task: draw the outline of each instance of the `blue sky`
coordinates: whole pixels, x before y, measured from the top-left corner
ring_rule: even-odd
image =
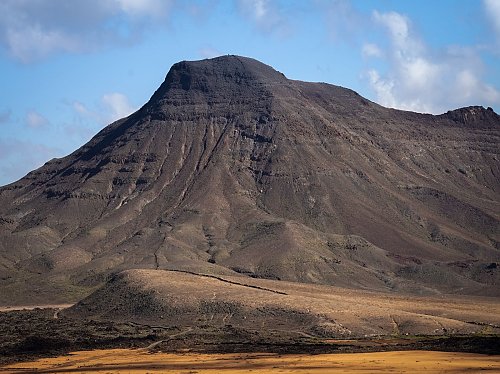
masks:
[[[490,106],[500,113],[500,0],[352,0],[295,0],[207,0],[201,1],[149,0],[1,0],[0,8],[0,186],[12,182],[52,158],[67,155],[90,139],[99,130],[114,120],[129,114],[145,103],[163,80],[171,65],[179,60],[196,60],[224,54],[234,54],[252,57],[272,66],[292,79],[326,82],[351,88],[366,97],[385,106],[422,112],[438,113],[468,105]]]

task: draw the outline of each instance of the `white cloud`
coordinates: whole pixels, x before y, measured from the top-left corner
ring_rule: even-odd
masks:
[[[495,29],[499,38],[500,38],[500,0],[484,0],[484,4],[487,14]]]
[[[240,0],[240,5],[244,10],[248,14],[252,17],[257,21],[261,22],[269,12],[269,0]]]
[[[420,56],[399,60],[402,77],[403,75],[406,79],[403,83],[409,91],[414,91],[419,93],[423,90],[432,87],[439,78],[439,74],[441,73],[441,69],[440,65]]]
[[[64,35],[57,31],[49,30],[44,30],[37,26],[27,26],[26,28],[20,29],[8,29],[5,36],[6,42],[12,56],[17,59],[25,63],[29,62],[33,59],[43,58],[52,52],[57,50],[70,52],[78,50],[78,40],[72,40],[70,36]]]
[[[108,118],[110,122],[120,119],[129,115],[136,110],[129,102],[128,98],[124,95],[120,93],[111,93],[109,94],[105,94],[102,98],[102,102],[105,108],[104,114],[104,118]]]
[[[381,26],[387,32],[390,42],[390,49],[386,52],[388,68],[387,73],[383,74],[374,69],[369,69],[365,75],[380,104],[391,107],[422,112],[440,113],[458,107],[469,105],[498,105],[500,101],[500,92],[492,86],[482,81],[483,65],[476,49],[453,47],[441,52],[429,51],[427,45],[413,32],[411,20],[407,17],[395,12],[381,13],[374,11],[372,16],[375,24]],[[365,55],[367,48],[362,48]]]
[[[146,15],[154,18],[159,17],[165,16],[168,12],[172,5],[172,1],[166,0],[116,0],[117,3],[122,10],[126,13],[133,16],[142,16]]]
[[[92,109],[80,101],[74,101],[69,105],[73,110],[76,115],[75,121],[95,128],[96,124],[100,127],[116,120],[126,117],[138,109],[130,103],[130,102],[127,96],[121,93],[114,92],[103,95],[100,100],[99,104]]]
[[[376,70],[373,69],[368,71],[368,75],[369,81],[377,96],[380,103],[384,105],[389,107],[393,107],[397,106],[397,102],[393,95],[394,82],[389,80],[382,80],[379,74]]]
[[[493,87],[480,81],[472,71],[466,69],[458,72],[454,91],[459,98],[464,101],[477,98],[483,102],[496,103],[500,103],[500,92]]]
[[[288,35],[290,32],[290,27],[283,15],[284,14],[283,10],[278,8],[276,3],[269,0],[238,0],[237,4],[238,4],[240,12],[246,17],[253,21],[258,29],[258,30],[266,32],[274,32],[282,36]]]
[[[324,13],[331,38],[337,42],[345,43],[345,42],[353,44],[366,29],[367,22],[364,15],[354,8],[352,2],[348,0],[331,0],[327,1],[317,1],[320,6],[320,10]]]
[[[478,80],[471,71],[467,70],[462,70],[464,71],[459,72],[457,79],[457,86],[459,89],[458,93],[464,98],[467,99],[471,97],[474,91],[476,91],[478,84]]]
[[[27,126],[33,129],[35,129],[43,127],[49,124],[49,122],[47,119],[37,112],[33,110],[30,110],[26,115],[25,121],[26,121]]]
[[[127,116],[137,110],[137,108],[131,104],[127,96],[121,93],[114,92],[105,94],[101,97],[99,104],[92,108],[79,101],[74,101],[68,105],[71,107],[79,119],[83,119],[98,123],[101,125],[106,125],[113,121]]]
[[[76,101],[72,103],[72,107],[78,114],[83,116],[87,116],[91,115],[91,111],[82,103],[78,101]]]
[[[402,15],[395,12],[384,13],[380,13],[377,11],[373,11],[373,17],[375,21],[382,24],[388,28],[395,44],[402,49],[406,49],[409,38],[409,25],[410,21],[407,17]]]
[[[371,43],[367,43],[362,46],[362,55],[365,57],[380,57],[384,56],[382,51],[378,46],[378,45]]]
[[[215,58],[213,57],[221,56],[223,53],[218,50],[214,48],[209,47],[205,47],[199,50],[199,54],[204,58]]]
[[[381,104],[387,107],[422,112],[431,112],[432,108],[418,97],[411,97],[407,98],[397,97],[397,83],[395,79],[387,78],[382,78],[376,70],[372,69],[367,72],[368,79],[371,86],[377,96],[377,101]]]
[[[66,134],[73,138],[77,139],[81,142],[86,141],[104,126],[108,124],[112,119],[108,113],[109,109],[100,108],[100,110],[91,110],[84,104],[78,101],[74,101],[70,105],[76,115],[74,116],[72,121],[63,124],[63,128]]]
[[[173,0],[92,0],[78,1],[56,0],[1,0],[0,5],[0,46],[4,47],[11,57],[25,63],[37,61],[57,52],[84,52],[111,45],[123,45],[139,40],[144,30],[152,25],[160,25],[164,23],[163,18],[170,14],[171,5]]]
[[[78,143],[86,142],[97,132],[105,126],[119,119],[126,117],[136,110],[137,108],[131,105],[127,97],[120,93],[110,93],[102,96],[98,103],[91,107],[79,101],[67,102],[67,104],[73,111],[74,115],[71,121],[62,124],[62,128],[66,134]]]

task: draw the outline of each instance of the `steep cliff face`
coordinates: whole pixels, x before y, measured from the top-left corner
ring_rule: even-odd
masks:
[[[139,111],[106,127],[87,144],[65,158],[52,160],[17,182],[0,189],[0,302],[4,303],[39,297],[61,300],[76,299],[117,271],[133,268],[180,269],[209,273],[240,273],[267,278],[409,292],[445,292],[497,294],[499,281],[500,203],[500,117],[490,109],[472,106],[436,116],[386,109],[367,100],[350,90],[326,84],[294,81],[256,60],[226,55],[215,59],[174,64],[162,85]]]

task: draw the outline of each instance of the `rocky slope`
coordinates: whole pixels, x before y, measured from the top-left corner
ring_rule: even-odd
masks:
[[[18,181],[0,189],[0,303],[5,304],[39,300],[57,302],[78,300],[117,272],[127,269],[177,269],[216,274],[240,274],[256,277],[398,292],[500,295],[500,257],[500,117],[489,108],[466,107],[437,116],[388,109],[368,101],[351,90],[327,84],[294,81],[256,60],[235,56],[226,56],[208,60],[177,63],[171,68],[163,84],[139,111],[106,127],[88,143],[65,158],[52,160]]]

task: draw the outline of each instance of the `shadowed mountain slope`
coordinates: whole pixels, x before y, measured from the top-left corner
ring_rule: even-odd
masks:
[[[117,272],[128,269],[177,269],[216,274],[242,274],[246,276],[397,292],[499,295],[500,263],[500,117],[489,108],[467,107],[437,116],[388,109],[368,101],[351,90],[327,84],[295,81],[253,59],[226,55],[215,59],[176,63],[150,101],[137,112],[106,127],[88,143],[67,157],[52,160],[18,181],[0,189],[0,304],[33,300],[70,301],[79,299]]]

